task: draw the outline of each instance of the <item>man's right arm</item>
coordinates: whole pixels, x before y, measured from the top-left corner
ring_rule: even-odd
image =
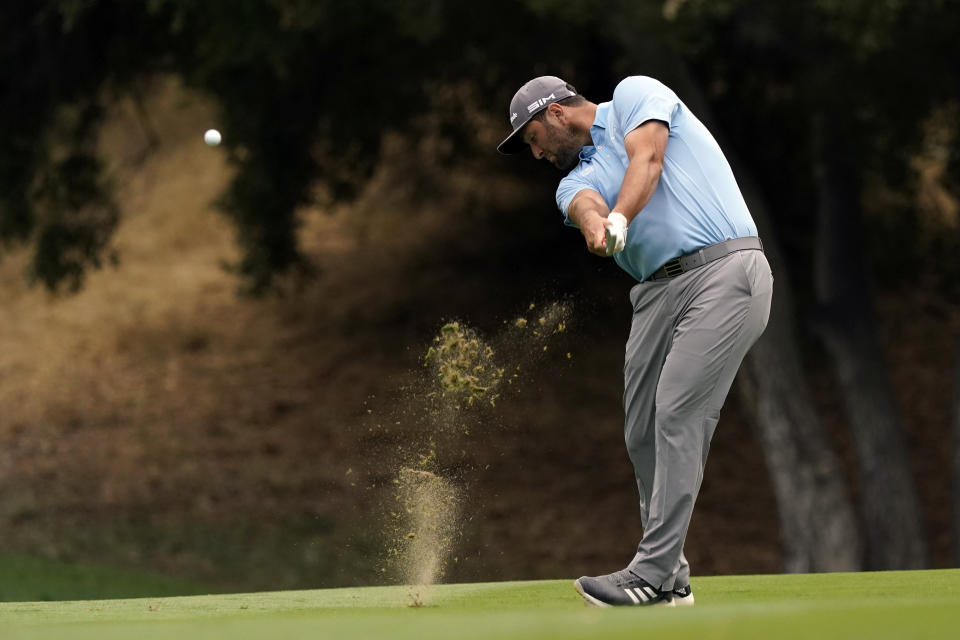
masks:
[[[606,218],[610,210],[598,192],[591,189],[582,189],[574,197],[568,209],[568,217],[581,231],[584,237],[588,251],[597,255],[607,257],[605,240]]]

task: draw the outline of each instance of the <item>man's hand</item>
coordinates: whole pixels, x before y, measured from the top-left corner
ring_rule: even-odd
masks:
[[[620,212],[611,212],[607,217],[605,232],[605,255],[610,256],[617,254],[624,249],[626,244],[628,224],[626,219]]]
[[[608,255],[606,251],[606,218],[594,212],[592,215],[584,215],[580,225],[580,228],[585,240],[588,251],[596,255],[605,257]]]
[[[569,217],[581,231],[584,237],[588,251],[602,257],[608,257],[606,238],[607,234],[609,209],[598,192],[588,189],[583,189],[573,199],[569,208]]]

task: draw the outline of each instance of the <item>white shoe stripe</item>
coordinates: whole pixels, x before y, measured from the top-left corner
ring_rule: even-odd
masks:
[[[646,596],[646,600],[651,600],[655,599],[657,595],[653,589],[648,587],[641,587],[638,589],[642,589]]]
[[[638,600],[637,596],[629,589],[623,589],[631,599],[632,600],[634,604],[640,604],[640,600]]]
[[[640,587],[633,589],[637,594],[644,602],[647,602],[651,599],[648,593]]]

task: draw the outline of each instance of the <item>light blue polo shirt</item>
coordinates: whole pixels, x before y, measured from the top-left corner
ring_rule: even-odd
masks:
[[[612,101],[599,104],[590,132],[594,145],[581,148],[579,164],[559,183],[556,199],[568,225],[575,226],[568,216],[570,202],[580,190],[596,190],[611,209],[616,203],[628,162],[624,141],[625,135],[648,120],[658,120],[668,124],[669,132],[662,172],[654,194],[630,224],[625,249],[613,257],[617,264],[639,281],[645,280],[669,260],[730,238],[758,235],[757,231],[730,167],[716,141],[705,127],[668,87],[651,77],[633,76],[622,80],[615,88]]]

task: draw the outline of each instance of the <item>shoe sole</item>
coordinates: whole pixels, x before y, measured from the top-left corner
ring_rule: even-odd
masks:
[[[601,601],[587,593],[582,587],[579,580],[574,580],[574,589],[580,594],[584,600],[586,605],[601,608],[613,608],[614,605]],[[672,601],[663,600],[651,605],[644,605],[647,606],[655,606],[674,607],[675,603]],[[692,606],[692,601],[689,605],[684,606]],[[642,605],[631,605],[633,606],[640,606]],[[632,606],[630,605],[623,605],[626,606]]]
[[[584,591],[579,580],[575,580],[574,583],[575,590],[581,595],[587,605],[603,608],[612,608],[612,605],[601,601],[595,598]]]
[[[674,606],[679,607],[692,607],[695,603],[693,594],[691,593],[689,596],[683,597],[675,595],[673,598]]]

